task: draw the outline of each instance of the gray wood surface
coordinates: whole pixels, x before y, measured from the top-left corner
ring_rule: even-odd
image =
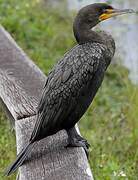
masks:
[[[44,83],[46,79],[46,77],[39,69],[25,54],[17,45],[8,33],[0,26],[0,95],[1,101],[4,107],[5,107],[6,113],[11,120],[14,121],[16,134],[17,146],[17,153],[21,150],[27,142],[29,138],[35,123],[36,117],[36,108],[41,95],[41,91]],[[44,139],[36,143],[32,150],[32,152],[30,156],[25,163],[19,170],[20,174],[19,176],[19,180],[91,180],[93,179],[91,171],[85,154],[83,148],[63,148],[67,143],[67,135],[65,131],[61,131],[53,136]]]
[[[46,78],[42,72],[39,69],[26,55],[16,44],[15,42],[5,30],[1,27],[0,28],[0,96],[2,100],[5,104],[11,113],[15,120],[30,116],[35,115],[36,107],[41,94],[41,90],[43,85]]]

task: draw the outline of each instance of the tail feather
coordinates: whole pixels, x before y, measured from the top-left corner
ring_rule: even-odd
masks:
[[[18,154],[16,159],[6,170],[4,174],[4,175],[9,176],[10,175],[18,169],[23,163],[28,155],[30,154],[32,147],[33,145],[35,145],[30,142],[31,143],[27,144],[28,145],[24,147],[22,151]]]

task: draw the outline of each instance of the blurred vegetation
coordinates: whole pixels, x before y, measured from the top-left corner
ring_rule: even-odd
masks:
[[[92,105],[84,116],[79,124],[80,126],[81,132],[88,140],[91,145],[90,152],[90,163],[94,176],[96,180],[136,180],[138,177],[138,125],[137,121],[138,113],[138,87],[132,85],[128,77],[128,71],[120,65],[112,64],[109,69],[102,86],[99,91]],[[72,15],[68,15],[67,12],[52,10],[43,5],[37,0],[33,0],[29,1],[25,0],[20,1],[18,0],[0,0],[0,22],[12,35],[18,43],[43,71],[47,74],[58,59],[59,60],[66,51],[73,47],[75,43],[72,31]],[[11,180],[15,179],[15,175],[5,179],[2,175],[4,169],[15,157],[16,147],[14,135],[11,131],[8,122],[2,112],[0,110],[0,179],[4,180],[7,179]]]

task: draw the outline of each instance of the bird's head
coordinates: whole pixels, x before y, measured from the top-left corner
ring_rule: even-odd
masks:
[[[78,43],[81,44],[87,42],[102,42],[102,38],[96,34],[97,33],[91,31],[92,28],[102,21],[109,19],[109,18],[124,14],[129,13],[133,13],[135,12],[131,9],[124,9],[122,10],[116,9],[109,5],[105,3],[95,3],[84,7],[79,11],[74,21],[73,28],[75,37]]]
[[[94,26],[100,22],[119,15],[130,13],[134,13],[134,10],[130,9],[124,9],[122,10],[113,8],[113,7],[105,3],[93,3],[95,4],[91,4],[83,8],[79,11],[78,15],[81,19],[84,22],[93,27]]]

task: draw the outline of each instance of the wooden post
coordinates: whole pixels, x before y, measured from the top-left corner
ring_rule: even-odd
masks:
[[[8,116],[13,123],[15,128],[17,145],[17,153],[22,149],[29,139],[36,120],[36,109],[38,102],[40,98],[42,88],[45,81],[46,77],[40,70],[26,55],[17,45],[8,33],[0,26],[0,97],[5,109]],[[44,139],[36,143],[34,147],[30,156],[24,164],[19,169],[19,180],[67,180],[93,180],[92,174],[84,151],[82,148],[63,148],[67,143],[67,135],[65,131],[61,131],[58,133],[50,137]]]

